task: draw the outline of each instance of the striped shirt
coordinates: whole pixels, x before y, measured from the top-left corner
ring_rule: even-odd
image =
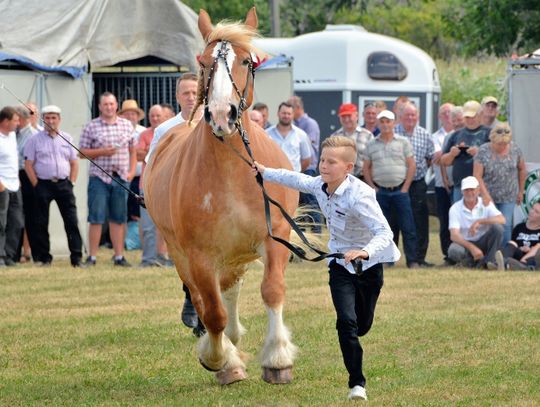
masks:
[[[117,146],[117,152],[111,156],[102,156],[96,157],[93,161],[109,173],[116,172],[123,180],[127,180],[130,164],[130,154],[129,150],[134,147],[134,129],[132,123],[125,119],[117,117],[115,123],[109,124],[98,117],[87,124],[84,128],[80,140],[80,149],[97,149]],[[109,184],[112,182],[111,178],[105,174],[96,165],[89,165],[89,175],[99,177],[104,183]]]
[[[411,144],[406,138],[395,135],[390,141],[385,143],[379,136],[371,141],[367,146],[365,152],[366,160],[371,161],[372,181],[380,186],[388,188],[397,186],[404,182],[406,178],[408,165],[407,158],[412,157],[413,153]]]
[[[416,165],[416,172],[413,180],[417,181],[424,178],[429,167],[428,161],[432,160],[434,152],[434,144],[430,133],[422,127],[417,125],[409,135],[402,126],[397,128],[400,130],[396,130],[396,134],[406,137],[412,144]]]
[[[325,217],[330,236],[328,247],[331,252],[345,253],[351,250],[365,250],[369,255],[369,259],[362,261],[363,271],[378,263],[398,261],[400,257],[400,252],[392,240],[393,234],[376,200],[374,190],[363,182],[351,175],[345,179],[333,194],[327,195],[326,185],[320,176],[315,177],[283,169],[274,169],[266,168],[262,177],[267,181],[278,183],[315,196],[322,212]],[[345,263],[343,259],[336,259],[337,263],[343,266],[351,273],[355,273],[353,266]]]

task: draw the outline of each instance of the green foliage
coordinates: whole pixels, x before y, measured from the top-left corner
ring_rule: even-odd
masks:
[[[345,7],[341,8],[336,15],[336,23],[359,24],[371,32],[391,36],[413,44],[425,51],[433,57],[449,59],[455,53],[456,45],[452,38],[445,36],[442,15],[445,7],[443,2],[419,0],[412,0],[405,3],[397,0],[379,2],[371,1],[365,12],[355,12]]]
[[[229,0],[225,1],[205,0],[184,0],[183,3],[197,12],[201,9],[207,10],[214,24],[222,20],[237,21],[243,21],[248,10],[255,5],[259,23],[259,32],[263,35],[268,35],[270,31],[270,12],[267,0],[252,0],[248,1],[242,0]]]
[[[506,60],[492,57],[488,58],[472,58],[468,59],[456,58],[450,61],[438,60],[436,62],[439,74],[441,86],[441,98],[442,102],[451,102],[457,105],[461,105],[468,100],[475,100],[480,101],[483,97],[489,95],[494,96],[500,101],[500,111],[503,116],[505,115],[506,98]]]
[[[536,0],[453,0],[452,6],[448,8],[444,19],[447,32],[460,41],[462,52],[467,55],[475,55],[481,52],[502,56],[517,52],[521,53],[534,51],[540,45],[540,2]]]

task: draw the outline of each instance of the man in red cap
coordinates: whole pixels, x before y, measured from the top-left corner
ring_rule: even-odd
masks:
[[[359,116],[357,106],[352,103],[343,103],[339,109],[338,114],[342,127],[332,134],[332,136],[338,135],[347,137],[355,141],[357,149],[357,159],[354,167],[353,174],[358,178],[363,179],[362,166],[363,168],[363,162],[365,158],[364,151],[368,142],[373,138],[373,134],[366,129],[359,126],[358,121]]]

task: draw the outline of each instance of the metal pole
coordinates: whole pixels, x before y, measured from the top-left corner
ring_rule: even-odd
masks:
[[[269,0],[269,5],[271,13],[271,36],[274,37],[281,37],[280,24],[280,17],[279,8],[280,10],[279,0]]]

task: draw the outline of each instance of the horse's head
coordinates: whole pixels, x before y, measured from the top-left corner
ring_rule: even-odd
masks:
[[[236,23],[219,23],[214,29],[209,16],[204,10],[200,11],[198,24],[202,35],[206,42],[206,47],[199,59],[201,70],[200,78],[203,86],[199,90],[203,92],[204,114],[205,121],[212,127],[214,134],[220,137],[231,135],[236,131],[235,123],[252,101],[253,91],[254,68],[251,41],[256,34],[257,18],[254,7],[248,12],[244,24]]]

